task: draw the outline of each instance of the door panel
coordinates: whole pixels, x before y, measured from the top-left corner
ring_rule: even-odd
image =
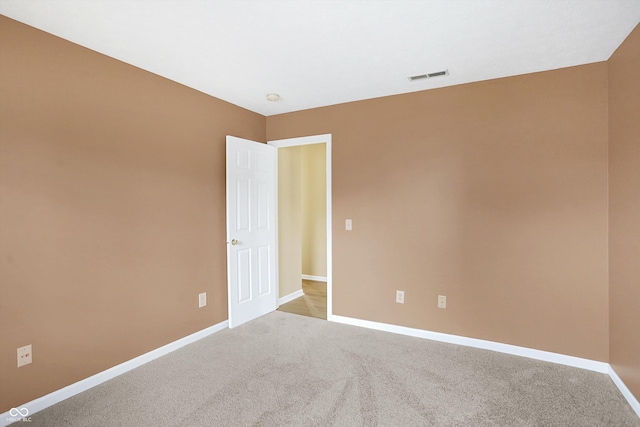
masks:
[[[236,232],[245,231],[250,231],[250,180],[244,179],[238,179],[237,182],[237,215]]]
[[[260,143],[230,136],[227,137],[227,219],[229,326],[234,327],[277,309],[276,265],[277,259],[276,246],[277,242],[275,218],[276,148]]]
[[[237,302],[238,304],[252,300],[251,299],[251,264],[250,259],[251,255],[249,249],[242,249],[237,251],[237,257],[238,271],[237,269],[238,297]]]
[[[268,246],[262,246],[258,248],[258,258],[259,280],[259,295],[262,296],[269,293],[271,291],[270,274],[270,251]]]

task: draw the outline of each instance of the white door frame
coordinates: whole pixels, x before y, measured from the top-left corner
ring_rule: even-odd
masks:
[[[332,134],[323,134],[317,135],[269,141],[267,144],[280,148],[322,143],[325,143],[326,151],[326,209],[327,253],[327,320],[332,321],[332,190],[331,159],[331,152]],[[278,200],[277,190],[278,186],[276,173],[276,200]],[[278,203],[276,203],[276,218],[278,218]],[[279,270],[276,276],[279,284]],[[276,234],[278,227],[278,223],[276,220]],[[279,285],[278,287],[278,299],[279,297]],[[278,166],[276,161],[276,171]]]

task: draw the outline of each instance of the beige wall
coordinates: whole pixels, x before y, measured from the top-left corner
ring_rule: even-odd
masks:
[[[327,277],[327,249],[326,198],[326,144],[311,144],[302,146],[302,178],[303,194],[302,209],[303,213],[302,244],[302,273],[307,275]]]
[[[224,135],[260,140],[333,133],[334,313],[348,316],[503,342],[605,361],[609,360],[636,396],[640,397],[638,253],[640,207],[638,181],[638,51],[638,28],[608,62],[322,108],[265,118],[0,16],[0,413],[227,318],[224,173]],[[34,364],[16,369],[16,347],[34,344]],[[208,291],[208,307],[197,310],[197,293]],[[448,295],[448,309],[436,309],[436,295]],[[405,305],[393,303],[396,288],[406,291]],[[610,200],[607,204],[607,154],[610,158]],[[354,219],[354,231],[344,232],[344,218]],[[607,208],[610,216],[610,241],[607,245]],[[608,289],[607,246],[611,263]]]
[[[165,79],[0,16],[0,413],[180,338],[227,319],[225,223],[225,134],[265,141],[265,118]],[[34,364],[16,368],[16,348],[32,343]],[[208,292],[208,307],[197,309],[198,292]]]
[[[278,148],[278,227],[279,239],[278,243],[279,259],[279,293],[280,299],[294,292],[301,290],[302,258],[302,164],[301,146]]]
[[[608,361],[607,214],[607,63],[590,65],[345,104],[267,117],[267,138],[274,139],[329,133],[333,134],[333,269],[334,314],[496,341],[603,361]],[[437,294],[448,295],[447,310],[437,309]],[[395,289],[405,290],[406,303],[395,304]],[[353,231],[344,231],[344,218],[353,218]]]
[[[640,25],[631,34],[608,61],[609,81],[609,194],[610,212],[609,270],[610,326],[610,362],[616,372],[640,401]]]

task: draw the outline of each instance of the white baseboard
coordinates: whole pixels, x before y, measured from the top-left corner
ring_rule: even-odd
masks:
[[[602,373],[608,374],[635,412],[640,418],[640,403],[623,382],[608,363],[550,352],[495,342],[436,332],[364,320],[336,315],[332,315],[330,320],[335,322],[372,329],[443,342],[483,349],[555,363]]]
[[[302,274],[302,279],[305,280],[317,281],[322,282],[326,282],[328,281],[326,276],[318,276]]]
[[[144,354],[134,358],[82,380],[17,407],[22,411],[26,408],[29,416],[35,413],[107,381],[158,358],[228,327],[228,319],[217,324],[182,338]],[[20,421],[24,417],[13,417],[10,411],[0,414],[0,427],[4,427],[16,421]]]
[[[300,289],[281,298],[280,297],[277,304],[282,305],[304,295],[304,293],[302,289]]]
[[[629,403],[632,408],[640,418],[640,403],[627,387],[614,370],[610,365],[608,373],[613,382],[617,386],[621,393]]]
[[[400,326],[393,325],[334,315],[331,321],[410,336],[488,350],[556,363],[608,374],[609,370],[608,363],[550,352],[511,345],[478,339]]]

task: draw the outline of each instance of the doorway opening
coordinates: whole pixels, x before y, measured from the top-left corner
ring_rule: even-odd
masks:
[[[271,141],[267,143],[278,148],[277,158],[278,170],[277,199],[278,259],[278,310],[330,320],[332,313],[331,210],[331,134],[306,137]]]
[[[320,281],[314,281],[302,279],[302,295],[294,299],[279,306],[277,310],[289,313],[326,320],[327,318],[327,307],[326,282]]]

